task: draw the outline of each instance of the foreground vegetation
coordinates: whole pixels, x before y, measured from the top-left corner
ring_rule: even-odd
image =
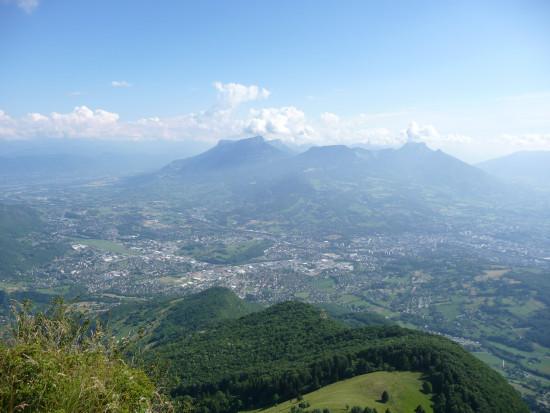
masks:
[[[143,371],[131,367],[119,357],[118,344],[106,338],[99,326],[91,327],[91,323],[72,313],[61,302],[57,302],[46,312],[31,313],[27,304],[14,311],[15,320],[10,341],[0,346],[0,412],[13,412],[153,412],[170,411],[170,405],[160,397],[153,384]]]

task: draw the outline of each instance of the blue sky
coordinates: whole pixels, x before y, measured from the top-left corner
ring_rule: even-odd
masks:
[[[118,1],[0,0],[0,137],[31,137],[58,134],[68,137],[115,137],[189,139],[212,139],[243,136],[255,132],[296,142],[345,143],[356,141],[384,144],[401,139],[422,139],[466,158],[485,157],[516,149],[550,149],[550,113],[550,1],[194,1]],[[77,129],[80,117],[84,117],[85,128]]]

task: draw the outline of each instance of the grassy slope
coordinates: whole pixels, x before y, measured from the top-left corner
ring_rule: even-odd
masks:
[[[430,397],[421,392],[421,373],[411,372],[375,372],[358,376],[329,385],[305,395],[303,399],[310,403],[308,410],[328,408],[334,413],[346,412],[346,405],[351,406],[370,407],[375,408],[382,413],[388,408],[394,413],[405,413],[412,412],[420,403],[428,413],[432,412]],[[299,403],[294,399],[269,408],[260,410],[256,412],[269,413],[284,413],[289,412],[291,407]],[[384,404],[377,401],[385,389],[390,395],[390,401]]]

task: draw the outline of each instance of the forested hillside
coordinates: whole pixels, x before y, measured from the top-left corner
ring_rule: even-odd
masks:
[[[284,401],[340,380],[375,371],[416,371],[422,373],[433,389],[434,412],[526,412],[527,410],[516,391],[498,374],[454,343],[444,338],[393,326],[375,326],[352,329],[333,319],[323,310],[307,304],[286,301],[259,312],[254,312],[237,319],[226,317],[210,324],[195,324],[192,320],[189,328],[183,327],[178,335],[171,317],[166,317],[170,340],[157,340],[143,355],[147,362],[162,367],[170,395],[182,405],[194,405],[198,412],[230,412],[267,406],[277,400]],[[200,311],[189,304],[178,313],[182,320],[187,320],[186,314]],[[164,320],[151,330],[162,331]],[[220,291],[202,293],[216,297]]]
[[[0,278],[14,277],[17,272],[30,267],[36,264],[45,262],[62,253],[63,249],[60,245],[53,242],[43,243],[40,236],[44,231],[44,224],[37,213],[32,209],[26,206],[0,203]]]
[[[212,326],[225,319],[235,319],[255,311],[259,311],[263,307],[240,299],[228,289],[215,287],[193,295],[178,298],[127,304],[118,306],[101,317],[118,336],[141,332],[140,344],[145,346],[153,344],[158,345],[170,343],[172,340],[184,337],[192,332]]]

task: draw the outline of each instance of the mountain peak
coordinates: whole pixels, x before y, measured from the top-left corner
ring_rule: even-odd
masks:
[[[217,144],[216,146],[220,146],[230,144],[244,145],[253,144],[260,144],[267,143],[267,142],[262,136],[258,135],[253,137],[234,140],[230,139],[220,139]]]
[[[189,158],[172,162],[168,167],[169,172],[177,171],[178,175],[184,174],[189,175],[216,173],[223,170],[251,167],[266,163],[269,163],[288,156],[288,154],[270,144],[261,136],[254,137],[237,140],[220,140],[217,145],[202,154]]]
[[[355,157],[356,155],[354,149],[344,145],[329,145],[325,146],[314,146],[310,148],[305,152],[301,155],[307,156],[322,157],[331,156],[329,157],[337,156],[341,157],[343,156],[348,157],[350,156]]]

